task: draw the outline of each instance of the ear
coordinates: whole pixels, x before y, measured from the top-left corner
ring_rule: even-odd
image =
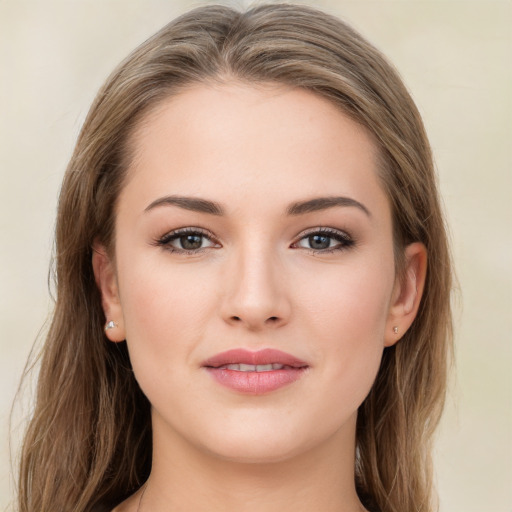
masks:
[[[405,333],[411,325],[417,313],[424,288],[427,268],[427,251],[424,245],[420,241],[407,246],[405,250],[405,271],[403,276],[398,276],[396,280],[387,320],[384,344],[388,346],[394,345]]]
[[[114,265],[107,253],[106,247],[98,243],[94,243],[93,247],[92,264],[96,283],[101,294],[103,310],[107,321],[105,328],[105,333],[108,339],[113,342],[125,341],[125,333],[122,309],[120,300],[116,274]]]

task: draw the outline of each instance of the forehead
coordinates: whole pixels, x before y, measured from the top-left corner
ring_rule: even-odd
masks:
[[[349,195],[358,200],[378,201],[386,209],[387,203],[378,177],[376,147],[366,129],[344,114],[328,100],[309,91],[270,84],[255,86],[240,83],[195,85],[163,101],[142,120],[131,138],[133,159],[129,168],[127,183],[121,197],[133,189],[146,205],[160,195],[170,193],[214,197],[218,202],[252,204],[269,204],[271,200],[290,201],[310,196]]]

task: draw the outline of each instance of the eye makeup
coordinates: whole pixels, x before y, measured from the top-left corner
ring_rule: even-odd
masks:
[[[171,231],[154,241],[154,245],[158,246],[172,253],[188,255],[192,255],[201,253],[210,248],[218,248],[222,246],[215,241],[211,233],[201,228],[195,227],[186,227]]]
[[[304,233],[302,233],[298,241],[291,245],[292,248],[303,248],[315,254],[329,254],[334,252],[346,250],[355,245],[354,239],[347,233],[343,231],[331,228],[323,227],[315,228]],[[309,248],[307,245],[303,245],[302,242],[309,244]]]
[[[154,241],[153,245],[158,246],[172,253],[187,255],[197,255],[209,249],[217,249],[222,246],[209,231],[196,227],[186,227],[170,231]],[[327,227],[317,227],[302,233],[298,239],[290,245],[290,248],[297,249],[302,249],[315,254],[327,254],[347,250],[356,244],[354,240],[347,232]]]

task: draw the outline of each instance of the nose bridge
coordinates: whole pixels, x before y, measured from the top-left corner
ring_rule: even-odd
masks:
[[[283,275],[279,255],[269,239],[263,233],[257,240],[255,236],[246,238],[233,248],[227,271],[229,274],[223,307],[223,315],[226,321],[233,323],[242,323],[251,329],[256,329],[271,325],[281,325],[287,322],[290,311],[283,279]]]

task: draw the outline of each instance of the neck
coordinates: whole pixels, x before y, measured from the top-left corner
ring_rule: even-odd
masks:
[[[161,512],[193,510],[198,512],[207,511],[281,512],[288,509],[297,512],[309,512],[319,510],[326,512],[359,512],[364,510],[360,503],[355,490],[354,476],[355,440],[355,417],[349,429],[337,432],[320,446],[316,446],[298,455],[271,462],[242,462],[221,458],[191,446],[175,433],[162,435],[158,428],[154,428],[154,449],[152,470],[141,505],[140,512]]]

